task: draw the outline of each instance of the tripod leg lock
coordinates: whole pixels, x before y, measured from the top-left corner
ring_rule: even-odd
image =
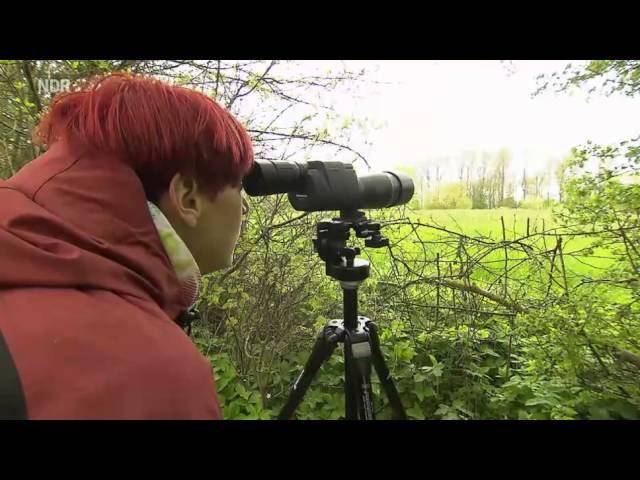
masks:
[[[319,338],[323,338],[327,344],[336,344],[342,342],[345,334],[345,330],[341,322],[337,320],[333,320],[320,331],[318,335]]]
[[[369,378],[371,371],[372,352],[370,344],[367,337],[365,341],[359,341],[356,343],[351,343],[351,353],[360,374],[365,378]]]
[[[362,359],[371,358],[371,345],[367,342],[360,342],[358,343],[352,344],[351,348],[352,348],[353,357],[357,360]]]

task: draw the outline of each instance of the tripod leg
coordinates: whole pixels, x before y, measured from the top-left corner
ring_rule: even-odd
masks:
[[[378,377],[391,405],[394,419],[406,420],[406,414],[401,402],[399,394],[392,379],[381,350],[376,325],[370,320],[367,324],[371,341],[373,363]]]
[[[322,329],[318,335],[312,351],[306,363],[304,368],[296,380],[286,403],[278,415],[278,419],[282,420],[291,419],[296,409],[303,399],[305,393],[317,372],[321,366],[331,355],[344,334],[344,330],[336,326],[327,325]]]
[[[345,373],[349,380],[345,389],[345,394],[348,395],[347,399],[347,419],[374,420],[375,418],[373,403],[373,395],[370,378],[371,374],[371,347],[369,341],[369,336],[364,332],[356,333],[348,331],[345,338],[345,364],[346,368]]]
[[[348,420],[355,420],[359,418],[357,383],[356,373],[354,369],[352,354],[352,346],[348,336],[346,334],[344,344],[344,355],[345,377],[345,386],[344,390],[345,396],[345,418]]]
[[[371,383],[371,371],[372,351],[369,341],[354,344],[352,347],[352,352],[357,373],[357,381],[360,412],[359,419],[370,420],[374,420],[375,416],[373,402],[373,395]]]

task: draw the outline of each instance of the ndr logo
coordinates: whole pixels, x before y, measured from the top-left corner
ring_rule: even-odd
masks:
[[[70,83],[71,83],[69,79],[42,79],[38,78],[37,81],[37,89],[40,94],[47,94],[70,90]]]

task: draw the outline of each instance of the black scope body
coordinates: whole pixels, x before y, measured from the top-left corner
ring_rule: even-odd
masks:
[[[260,196],[286,193],[293,208],[299,211],[352,211],[362,209],[380,209],[405,204],[411,199],[414,193],[414,184],[411,178],[406,174],[387,171],[357,175],[351,163],[335,161],[311,161],[304,163],[285,161],[258,160],[243,180],[243,188],[249,196]]]

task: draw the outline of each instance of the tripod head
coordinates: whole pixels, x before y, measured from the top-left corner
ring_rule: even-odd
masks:
[[[357,247],[350,247],[346,245],[350,237],[350,229],[354,230],[357,238],[365,238],[365,246],[373,248],[381,248],[389,245],[388,239],[382,236],[380,232],[380,224],[366,219],[364,212],[356,210],[352,211],[341,211],[340,216],[331,220],[323,220],[317,223],[317,235],[313,239],[314,249],[326,263],[326,274],[339,281],[344,285],[356,281],[356,286],[369,276],[370,270],[369,262],[357,257],[361,250]]]

